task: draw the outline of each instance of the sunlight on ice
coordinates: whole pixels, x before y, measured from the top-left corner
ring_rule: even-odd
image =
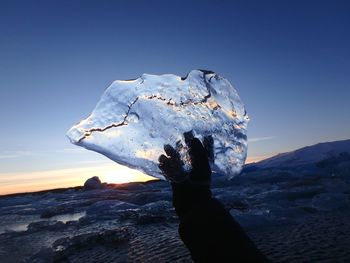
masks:
[[[150,149],[146,151],[142,150],[137,150],[135,154],[135,156],[141,158],[149,160],[153,160],[159,157],[163,152],[156,149]]]
[[[90,116],[71,128],[67,134],[72,143],[100,153],[120,164],[137,169],[157,178],[164,179],[158,167],[158,156],[164,152],[163,148],[164,144],[185,146],[183,132],[193,131],[194,135],[201,139],[205,136],[212,135],[214,142],[214,161],[211,165],[212,169],[225,174],[230,178],[239,173],[245,161],[247,152],[247,138],[246,133],[248,118],[244,106],[239,97],[237,92],[229,81],[213,72],[201,70],[193,70],[184,78],[172,74],[158,75],[143,74],[139,79],[123,81],[114,81],[111,86],[107,88]],[[182,156],[186,167],[190,165],[185,152]]]

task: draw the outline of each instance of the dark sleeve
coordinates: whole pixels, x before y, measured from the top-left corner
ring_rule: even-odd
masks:
[[[192,209],[185,214],[180,215],[180,220],[179,233],[181,238],[191,253],[192,259],[196,262],[268,262],[264,256],[255,246],[238,223],[234,219],[230,214],[221,204],[217,199],[211,198],[206,204]]]

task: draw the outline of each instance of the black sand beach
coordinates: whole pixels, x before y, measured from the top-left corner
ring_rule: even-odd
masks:
[[[86,191],[82,188],[0,197],[0,218],[2,223],[0,238],[0,254],[1,262],[191,262],[190,255],[177,234],[178,220],[172,207],[170,189],[167,182],[155,181],[147,183],[133,183],[122,185],[108,185],[103,189]],[[253,171],[229,181],[221,177],[215,177],[213,183],[213,193],[245,229],[257,245],[272,262],[350,262],[350,215],[349,208],[350,184],[347,176],[325,176],[304,177],[290,175],[286,180],[284,172],[268,170],[268,173],[260,170],[258,178]]]

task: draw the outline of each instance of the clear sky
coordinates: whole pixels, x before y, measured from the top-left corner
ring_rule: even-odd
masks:
[[[65,136],[66,130],[90,113],[104,90],[113,80],[135,78],[144,73],[157,74],[172,73],[184,76],[192,69],[209,69],[217,72],[231,81],[238,91],[252,120],[249,125],[249,160],[255,160],[315,143],[349,138],[350,130],[350,1],[326,1],[288,0],[264,1],[151,1],[120,1],[88,0],[32,1],[0,0],[0,193],[32,190],[35,182],[37,189],[80,184],[88,177],[97,175],[109,181],[140,180],[140,174],[132,173],[135,178],[129,178],[130,171],[124,170],[101,155],[71,145]]]

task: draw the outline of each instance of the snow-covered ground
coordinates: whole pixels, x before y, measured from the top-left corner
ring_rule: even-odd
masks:
[[[0,262],[7,262],[191,262],[188,252],[177,235],[178,221],[171,204],[171,193],[168,183],[163,181],[156,181],[145,183],[132,183],[124,185],[109,185],[103,189],[86,191],[82,188],[0,197]],[[350,262],[350,156],[343,151],[326,158],[298,166],[287,167],[259,167],[259,164],[247,166],[241,175],[228,182],[224,176],[214,175],[212,186],[213,195],[222,201],[226,207],[235,218],[241,224],[263,252],[274,262]]]

